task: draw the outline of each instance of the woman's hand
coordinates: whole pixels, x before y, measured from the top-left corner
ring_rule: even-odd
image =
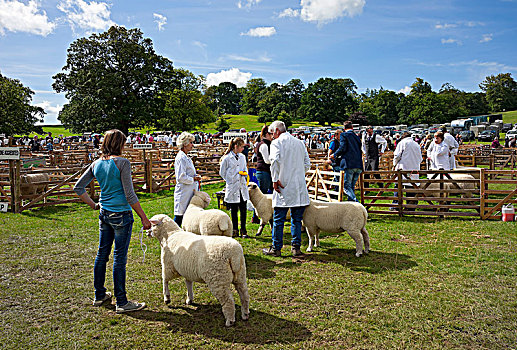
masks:
[[[94,207],[92,208],[95,210],[99,210],[100,208],[100,204],[99,203],[95,203]]]
[[[145,217],[141,219],[142,225],[144,230],[149,230],[151,227],[151,223],[147,217]]]
[[[194,181],[201,181],[201,179],[202,179],[200,175],[195,175],[194,177]]]

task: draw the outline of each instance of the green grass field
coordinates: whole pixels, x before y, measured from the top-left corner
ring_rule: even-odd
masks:
[[[248,224],[249,239],[236,239],[242,244],[245,254],[251,305],[250,319],[246,323],[238,318],[234,328],[225,328],[220,305],[205,286],[196,282],[194,288],[196,305],[185,306],[186,287],[181,279],[171,282],[171,305],[163,305],[159,244],[154,238],[142,237],[148,249],[144,261],[139,238],[139,219],[135,224],[128,257],[127,288],[129,298],[148,303],[147,309],[131,314],[117,315],[113,306],[92,308],[92,269],[97,247],[98,233],[97,213],[85,205],[74,204],[25,212],[21,214],[0,213],[0,279],[0,342],[2,349],[112,349],[312,349],[317,348],[394,349],[512,349],[517,345],[517,236],[517,223],[458,219],[405,218],[371,215],[367,226],[371,239],[372,253],[356,259],[353,241],[347,234],[323,234],[320,247],[300,260],[290,257],[290,234],[285,235],[284,258],[264,257],[260,250],[270,244],[270,231],[267,227],[261,237],[254,237],[258,225]],[[173,205],[172,191],[140,196],[142,206],[149,216],[160,213],[171,213]],[[210,194],[220,189],[222,185],[212,185],[204,187]],[[112,292],[112,277],[108,270],[106,287]],[[303,235],[302,251],[307,247],[307,237]]]

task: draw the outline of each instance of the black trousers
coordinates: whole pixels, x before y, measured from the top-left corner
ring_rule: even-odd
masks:
[[[241,233],[245,233],[246,231],[247,202],[243,199],[242,194],[240,196],[240,202],[238,203],[228,203],[229,209],[230,207],[231,216],[233,227],[234,230],[238,230],[238,212],[240,211],[241,228],[240,229]]]
[[[379,157],[374,157],[370,158],[366,157],[364,167],[365,171],[378,171],[379,169]],[[381,175],[377,174],[373,176],[377,179],[381,179]],[[371,178],[370,175],[365,173],[364,177],[367,178]],[[382,187],[384,185],[381,183],[377,183],[378,187]],[[373,185],[372,183],[368,183],[368,187],[372,187]]]

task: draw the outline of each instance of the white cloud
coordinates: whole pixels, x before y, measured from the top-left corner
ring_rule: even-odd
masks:
[[[461,41],[460,41],[456,39],[451,39],[453,38],[446,39],[442,38],[441,41],[442,44],[452,44],[457,43],[455,44],[460,45],[462,44]]]
[[[308,22],[317,22],[319,26],[345,16],[352,17],[361,14],[367,0],[301,0],[300,4],[301,8],[299,13],[302,20]],[[286,15],[288,14],[293,15],[297,14],[296,10],[288,9],[281,12]]]
[[[435,27],[437,29],[444,29],[453,28],[457,27],[457,24],[446,23],[444,24],[436,24]]]
[[[273,35],[277,33],[275,27],[255,27],[257,28],[252,28],[247,31],[249,32],[244,32],[239,35],[243,36],[262,37],[268,37]]]
[[[57,8],[66,14],[67,18],[66,19],[69,23],[75,32],[76,27],[86,31],[95,30],[105,30],[115,24],[110,18],[111,13],[109,4],[102,2],[96,2],[92,1],[88,3],[82,0],[63,0],[58,4]]]
[[[491,41],[493,38],[493,34],[483,34],[482,39],[481,38],[480,43],[483,43]]]
[[[266,55],[264,55],[256,57],[250,57],[228,54],[230,55],[226,55],[226,58],[230,60],[240,61],[247,62],[271,62],[271,58]]]
[[[278,15],[279,18],[290,17],[299,17],[300,15],[300,10],[294,10],[290,8],[288,8],[284,10]]]
[[[250,8],[251,6],[259,4],[262,1],[260,0],[239,0],[237,4],[238,8]]]
[[[44,121],[40,123],[36,123],[39,125],[44,124],[59,124],[61,123],[58,119],[59,112],[62,110],[63,106],[58,104],[54,105],[49,101],[44,101],[39,103],[35,103],[35,107],[36,106],[43,108],[46,113],[44,116]]]
[[[167,17],[164,16],[160,14],[154,13],[153,14],[154,19],[155,17],[155,21],[158,25],[158,30],[161,31],[164,29],[164,25],[167,24]]]
[[[397,93],[402,93],[406,95],[408,95],[411,91],[411,87],[409,86],[405,86],[405,87],[397,91]]]
[[[206,86],[218,85],[222,82],[230,82],[234,83],[238,87],[243,87],[246,85],[247,81],[251,79],[252,73],[245,72],[241,72],[238,68],[232,68],[228,70],[222,70],[217,73],[209,73],[206,78]]]
[[[0,0],[0,35],[4,35],[6,30],[13,32],[24,32],[44,36],[52,33],[56,26],[56,24],[49,20],[45,11],[39,9],[40,1],[32,0],[25,4],[24,2],[18,1]]]

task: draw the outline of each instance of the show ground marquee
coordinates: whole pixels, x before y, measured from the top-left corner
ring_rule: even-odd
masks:
[[[225,132],[227,133],[223,133],[223,144],[229,144],[233,138],[235,138],[239,137],[243,138],[246,143],[247,143],[247,133],[243,132],[242,133],[238,132]]]
[[[0,147],[0,160],[19,160],[20,158],[20,149],[17,147]]]

